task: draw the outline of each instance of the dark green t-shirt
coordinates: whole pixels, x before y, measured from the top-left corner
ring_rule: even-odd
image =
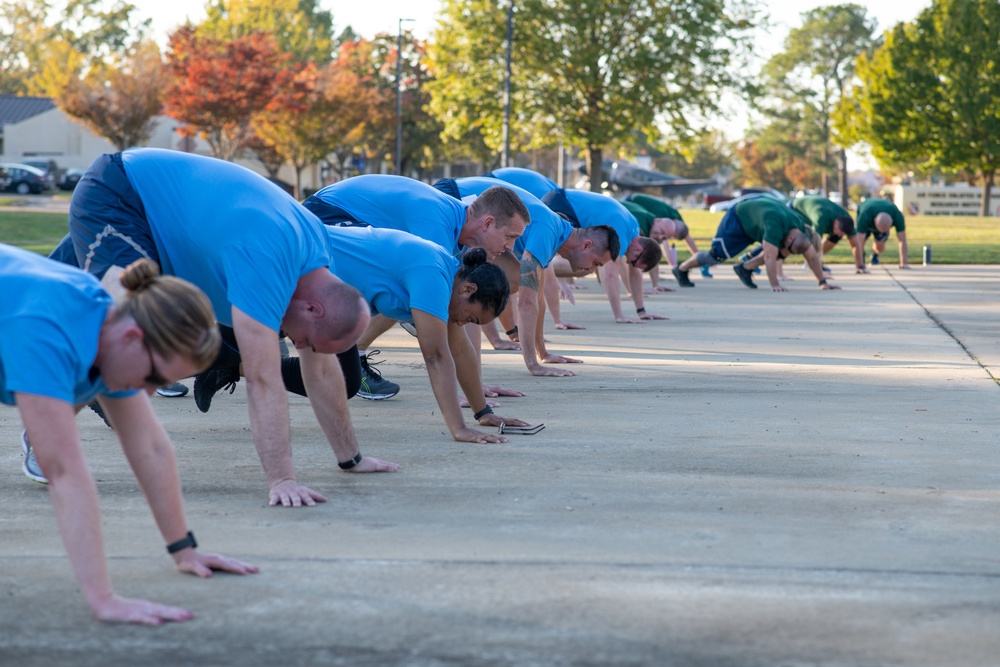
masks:
[[[744,201],[736,205],[736,216],[747,235],[754,240],[760,242],[766,241],[779,248],[790,231],[794,228],[805,232],[806,221],[799,213],[787,206],[782,202],[767,196],[762,196]]]
[[[835,218],[845,216],[849,217],[848,211],[839,205],[825,197],[812,195],[795,198],[792,207],[807,218],[816,232],[821,235],[828,235],[833,233],[833,226]],[[855,230],[849,237],[855,236],[857,232]]]
[[[883,212],[887,213],[891,216],[893,221],[892,226],[899,232],[905,231],[905,219],[900,210],[891,202],[885,199],[874,198],[866,200],[859,205],[856,223],[857,231],[864,234],[872,234],[877,232],[874,220],[877,214]]]
[[[657,218],[667,218],[684,221],[679,212],[673,207],[659,199],[646,194],[634,194],[629,197],[629,200],[641,206],[651,213]]]
[[[641,205],[629,200],[622,200],[621,203],[638,221],[640,230],[640,235],[644,237],[648,237],[655,217],[651,212]]]

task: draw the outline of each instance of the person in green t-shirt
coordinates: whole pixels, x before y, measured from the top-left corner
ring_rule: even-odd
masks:
[[[788,290],[779,283],[777,260],[792,254],[802,254],[818,281],[821,289],[840,289],[824,277],[819,256],[812,244],[805,220],[801,215],[781,202],[769,197],[759,197],[744,201],[729,209],[723,217],[712,241],[711,251],[700,251],[672,271],[679,284],[692,284],[687,273],[696,266],[713,265],[734,257],[755,242],[761,242],[764,250],[758,255],[734,266],[734,271],[746,287],[757,289],[752,274],[754,269],[764,264],[772,291],[781,292]]]
[[[809,222],[814,230],[823,238],[820,250],[821,257],[830,252],[843,236],[847,236],[851,245],[857,273],[866,273],[862,238],[855,228],[854,221],[847,210],[826,197],[815,195],[807,195],[792,200],[790,206],[804,216]]]
[[[671,253],[666,242],[671,240],[684,241],[692,255],[699,253],[698,247],[679,211],[662,200],[653,196],[639,193],[628,195],[627,200],[639,205],[656,217],[672,220],[674,224],[673,232],[660,239],[650,233],[650,237],[660,243],[664,254],[672,270],[676,265],[676,252]],[[700,267],[702,276],[706,278],[713,278],[708,265]],[[651,280],[656,290],[658,287],[658,270],[650,273]]]
[[[862,252],[869,236],[874,236],[871,265],[879,265],[879,254],[884,253],[885,243],[889,237],[890,229],[895,228],[899,249],[899,269],[910,269],[907,256],[908,246],[905,231],[905,219],[901,211],[891,202],[885,199],[874,198],[863,201],[858,207],[857,222],[857,231],[859,235],[864,235],[861,244]]]

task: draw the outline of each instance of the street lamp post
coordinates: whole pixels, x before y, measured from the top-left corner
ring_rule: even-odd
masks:
[[[402,96],[401,86],[402,66],[402,22],[413,22],[415,19],[409,19],[399,18],[398,23],[397,46],[397,62],[395,88],[396,90],[396,140],[395,163],[395,173],[401,175],[402,171]]]
[[[506,38],[506,67],[504,87],[504,114],[502,130],[502,148],[501,167],[509,167],[510,151],[510,95],[513,28],[514,0],[510,0],[507,15]]]

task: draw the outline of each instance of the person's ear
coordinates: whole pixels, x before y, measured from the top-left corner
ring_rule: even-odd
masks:
[[[467,281],[462,284],[458,293],[467,297],[475,293],[478,289],[478,285],[472,282]]]

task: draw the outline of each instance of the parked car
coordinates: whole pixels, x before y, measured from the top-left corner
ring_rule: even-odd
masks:
[[[62,175],[59,180],[58,185],[59,189],[66,191],[70,191],[74,190],[86,170],[81,168],[68,168]]]
[[[0,167],[6,169],[9,181],[4,190],[10,192],[16,192],[23,195],[31,193],[39,194],[50,187],[49,181],[44,173],[36,168],[28,165],[17,163],[2,163]]]
[[[741,202],[746,200],[764,196],[773,198],[781,201],[785,201],[789,198],[783,193],[773,188],[762,188],[753,187],[749,188],[743,188],[734,192],[734,198],[724,201],[716,202],[709,207],[710,212],[719,212],[727,210]]]
[[[43,172],[48,182],[48,189],[54,189],[60,179],[62,171],[54,160],[46,158],[24,158],[18,164],[24,164],[35,168]]]

